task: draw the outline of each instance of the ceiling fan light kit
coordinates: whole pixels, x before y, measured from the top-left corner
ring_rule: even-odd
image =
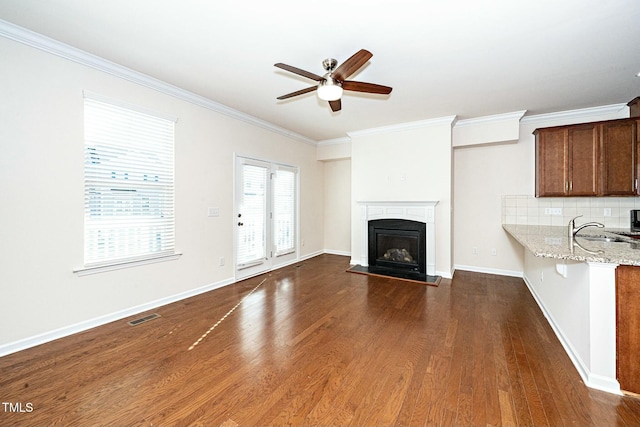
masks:
[[[319,82],[317,90],[317,96],[321,99],[327,101],[334,101],[340,99],[343,93],[343,89],[340,83],[335,81],[332,77],[327,75],[324,81]]]
[[[337,60],[330,58],[324,60],[322,64],[327,73],[322,77],[310,72],[282,63],[277,63],[273,65],[277,67],[313,80],[318,82],[317,86],[313,86],[284,95],[277,98],[278,100],[282,100],[311,92],[317,89],[317,96],[321,99],[329,102],[331,109],[335,112],[341,110],[341,98],[344,90],[378,94],[388,94],[392,91],[391,87],[376,84],[345,80],[363,66],[373,55],[365,49],[361,49],[336,68],[337,64]]]

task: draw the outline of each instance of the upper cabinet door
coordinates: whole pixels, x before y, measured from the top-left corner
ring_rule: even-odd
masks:
[[[603,194],[610,195],[632,196],[637,194],[637,121],[616,121],[601,124],[601,132],[603,159]]]
[[[536,196],[539,197],[563,196],[567,195],[568,187],[568,133],[566,129],[545,129],[535,131],[536,139]]]
[[[575,196],[594,196],[598,195],[600,189],[599,180],[599,163],[600,163],[597,125],[593,124],[587,124],[574,126],[568,129],[569,155],[569,170],[568,195]]]

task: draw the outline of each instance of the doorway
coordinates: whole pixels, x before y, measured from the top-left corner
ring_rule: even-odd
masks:
[[[237,280],[257,275],[294,261],[298,258],[298,171],[296,167],[243,157],[236,156],[235,189],[235,263]]]

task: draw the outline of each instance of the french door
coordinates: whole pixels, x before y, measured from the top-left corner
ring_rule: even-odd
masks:
[[[297,168],[243,157],[236,157],[235,204],[236,278],[240,279],[259,274],[297,259],[298,249]]]

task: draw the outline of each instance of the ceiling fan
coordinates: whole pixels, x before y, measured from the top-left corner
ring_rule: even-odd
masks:
[[[332,58],[325,59],[322,63],[326,73],[322,77],[313,73],[282,63],[273,64],[277,67],[313,80],[317,81],[319,84],[278,97],[277,100],[282,100],[307,93],[317,90],[317,94],[320,99],[328,101],[332,111],[336,112],[341,110],[341,97],[344,90],[378,94],[388,94],[392,91],[391,87],[370,83],[345,80],[363,66],[373,55],[365,49],[361,49],[336,68],[338,61]]]

